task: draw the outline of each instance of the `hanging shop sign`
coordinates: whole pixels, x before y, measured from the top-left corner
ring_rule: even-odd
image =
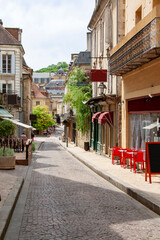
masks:
[[[107,82],[107,70],[102,69],[96,70],[98,69],[92,69],[91,72],[91,82]]]

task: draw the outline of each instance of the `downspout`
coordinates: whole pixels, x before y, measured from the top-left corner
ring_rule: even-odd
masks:
[[[118,133],[117,135],[116,133],[116,145],[117,147],[118,145],[119,132],[118,129],[119,131],[118,122],[119,122],[118,119],[119,116],[118,111],[118,103],[116,103],[116,132],[117,134]],[[116,42],[116,46],[118,43],[118,33],[119,35],[118,30],[119,15],[119,0],[117,0],[117,32],[116,39],[117,37]],[[118,78],[116,75],[116,96],[118,96],[118,89],[119,91],[118,86],[119,88],[118,83]]]
[[[89,144],[91,148],[92,134],[93,129],[92,126],[92,113],[93,115],[92,110],[90,106],[90,143]],[[87,30],[91,32],[91,67],[92,65],[92,29],[88,27],[87,26]]]

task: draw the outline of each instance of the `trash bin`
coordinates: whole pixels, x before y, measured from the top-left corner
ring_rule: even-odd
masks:
[[[89,142],[84,142],[84,149],[85,151],[89,151]]]

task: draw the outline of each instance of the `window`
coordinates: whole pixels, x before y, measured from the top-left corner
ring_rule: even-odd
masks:
[[[37,83],[39,82],[39,79],[38,78],[34,78],[34,82]]]
[[[5,93],[12,93],[12,84],[10,84],[2,83],[2,92]]]
[[[149,126],[152,124],[157,122],[157,119],[160,119],[160,113],[144,113],[138,114],[138,113],[136,114],[130,114],[130,148],[136,148],[136,149],[140,148],[145,149],[146,143],[147,142],[155,142],[160,141],[160,132],[158,131],[156,127],[155,128],[151,128],[149,127],[146,129],[143,128]]]
[[[8,93],[12,93],[12,84],[8,84]]]
[[[12,55],[2,55],[2,73],[11,73],[11,61]]]
[[[43,78],[41,78],[41,83],[44,83],[45,81],[45,79]]]
[[[137,10],[135,16],[135,23],[137,24],[142,18],[142,6],[140,6]]]
[[[46,82],[49,83],[49,78],[48,79],[47,77]]]
[[[104,44],[104,24],[101,20],[100,27],[100,52],[102,53],[103,52]]]
[[[36,106],[39,105],[40,105],[40,101],[36,101]]]
[[[5,93],[6,93],[7,89],[7,85],[6,84],[2,84],[2,92]]]

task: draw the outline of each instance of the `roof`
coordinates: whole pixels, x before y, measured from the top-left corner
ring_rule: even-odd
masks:
[[[82,51],[84,52],[80,52],[76,61],[75,60],[75,64],[79,64],[77,65],[82,64],[91,64],[91,52],[89,51]]]
[[[13,45],[22,46],[22,44],[18,41],[0,24],[0,45]]]
[[[55,90],[48,90],[46,91],[53,95],[63,95],[65,91],[63,90],[59,90],[53,89]]]
[[[94,97],[90,99],[86,102],[85,101],[85,105],[91,105],[95,103],[97,103],[103,101],[107,101],[109,104],[114,103],[117,101],[118,101],[119,97],[116,97],[116,95],[108,95],[102,94],[104,95]]]
[[[0,118],[4,118],[5,117],[9,118],[13,117],[6,109],[0,108]]]
[[[51,80],[46,86],[46,88],[47,90],[58,87],[64,87],[65,85],[65,80]]]
[[[49,78],[54,76],[56,74],[52,73],[48,73],[42,72],[44,73],[38,73],[34,72],[33,74],[33,78]]]
[[[61,75],[65,75],[65,73],[63,69],[61,67],[56,73],[56,75],[61,74]]]
[[[34,97],[37,98],[47,98],[47,97],[43,95],[35,84],[32,84],[32,90],[34,93]]]

